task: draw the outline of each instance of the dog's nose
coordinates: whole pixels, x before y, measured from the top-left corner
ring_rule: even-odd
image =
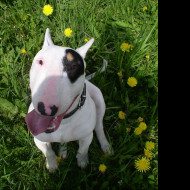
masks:
[[[39,102],[38,105],[37,110],[38,108],[38,110],[42,115],[46,115],[53,116],[57,113],[58,109],[58,107],[54,105],[52,106],[48,106],[48,110],[49,110],[51,111],[47,111],[47,109],[44,104],[43,102]]]
[[[57,113],[58,109],[58,107],[54,105],[52,106],[50,106],[51,112],[51,116],[53,116]]]
[[[43,102],[39,102],[38,104],[38,108],[37,108],[39,112],[43,115],[47,115],[45,111],[45,107]]]

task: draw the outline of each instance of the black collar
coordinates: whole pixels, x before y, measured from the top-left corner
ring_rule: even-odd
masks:
[[[80,108],[84,105],[86,98],[86,83],[84,83],[84,86],[83,91],[80,98],[79,103],[75,109],[67,114],[63,116],[63,119],[69,118],[71,116]]]

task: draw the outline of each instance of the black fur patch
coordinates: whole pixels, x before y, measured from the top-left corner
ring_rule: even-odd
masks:
[[[66,55],[63,59],[64,72],[67,72],[68,76],[68,77],[73,84],[80,76],[84,74],[84,63],[82,57],[75,51],[71,49],[67,49],[66,51]]]

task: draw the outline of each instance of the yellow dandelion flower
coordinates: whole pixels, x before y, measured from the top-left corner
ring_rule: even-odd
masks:
[[[147,7],[146,6],[142,8],[143,11],[147,10]]]
[[[116,74],[120,77],[122,77],[123,76],[122,71],[121,71]]]
[[[122,51],[125,51],[123,52],[128,51],[128,53],[131,47],[131,45],[127,43],[122,43],[120,47]]]
[[[72,30],[70,28],[66,28],[64,31],[65,36],[70,37],[72,33]]]
[[[151,167],[150,166],[150,160],[145,157],[140,158],[142,159],[137,158],[139,159],[135,160],[135,168],[140,172],[144,172],[148,171]]]
[[[43,9],[43,13],[47,16],[51,15],[53,12],[53,7],[50,5],[48,4],[44,6]]]
[[[131,131],[131,128],[126,128],[126,131],[129,132]]]
[[[26,50],[24,49],[22,49],[21,53],[24,54],[26,54]]]
[[[151,57],[148,55],[145,56],[147,60],[148,59]]]
[[[146,130],[147,128],[147,126],[145,122],[140,122],[139,127],[140,128],[143,130]]]
[[[143,120],[142,116],[141,118],[140,116],[138,119],[139,122],[142,122]]]
[[[61,157],[59,157],[61,156],[57,157],[56,162],[59,163],[61,162]]]
[[[23,16],[23,20],[26,20],[27,16],[25,13]]]
[[[104,164],[100,164],[99,169],[100,172],[103,173],[105,172],[107,168]]]
[[[90,40],[86,38],[85,37],[84,41],[87,42]]]
[[[148,149],[144,149],[144,154],[146,157],[151,159],[153,157],[153,153],[149,150]]]
[[[135,87],[137,84],[137,79],[134,77],[129,77],[127,83],[130,87]]]
[[[154,143],[151,141],[147,141],[145,144],[146,149],[151,150],[153,150],[155,147],[155,143]]]
[[[140,135],[141,134],[143,130],[139,127],[137,127],[137,129],[136,127],[134,131],[135,135]]]
[[[124,112],[120,111],[119,112],[118,117],[121,119],[125,119],[126,114]]]

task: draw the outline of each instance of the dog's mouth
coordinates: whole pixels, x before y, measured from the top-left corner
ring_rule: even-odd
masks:
[[[77,95],[72,102],[65,112],[60,115],[56,117],[52,116],[43,116],[38,113],[37,112],[35,109],[31,111],[31,112],[26,115],[25,120],[30,131],[34,136],[36,136],[41,133],[45,132],[46,133],[50,133],[54,132],[58,129],[63,118],[71,107],[79,95]],[[77,108],[78,110],[78,107]]]
[[[44,132],[46,133],[50,133],[54,132],[58,129],[62,119],[62,117],[61,115],[57,117],[49,116],[43,116],[37,113],[35,109],[34,110],[27,114],[25,120],[29,129],[32,134],[36,136],[37,135]]]
[[[50,133],[54,132],[59,128],[59,124],[56,125],[56,123],[58,123],[57,119],[59,118],[55,117],[50,123],[50,124],[46,130],[45,133]]]

